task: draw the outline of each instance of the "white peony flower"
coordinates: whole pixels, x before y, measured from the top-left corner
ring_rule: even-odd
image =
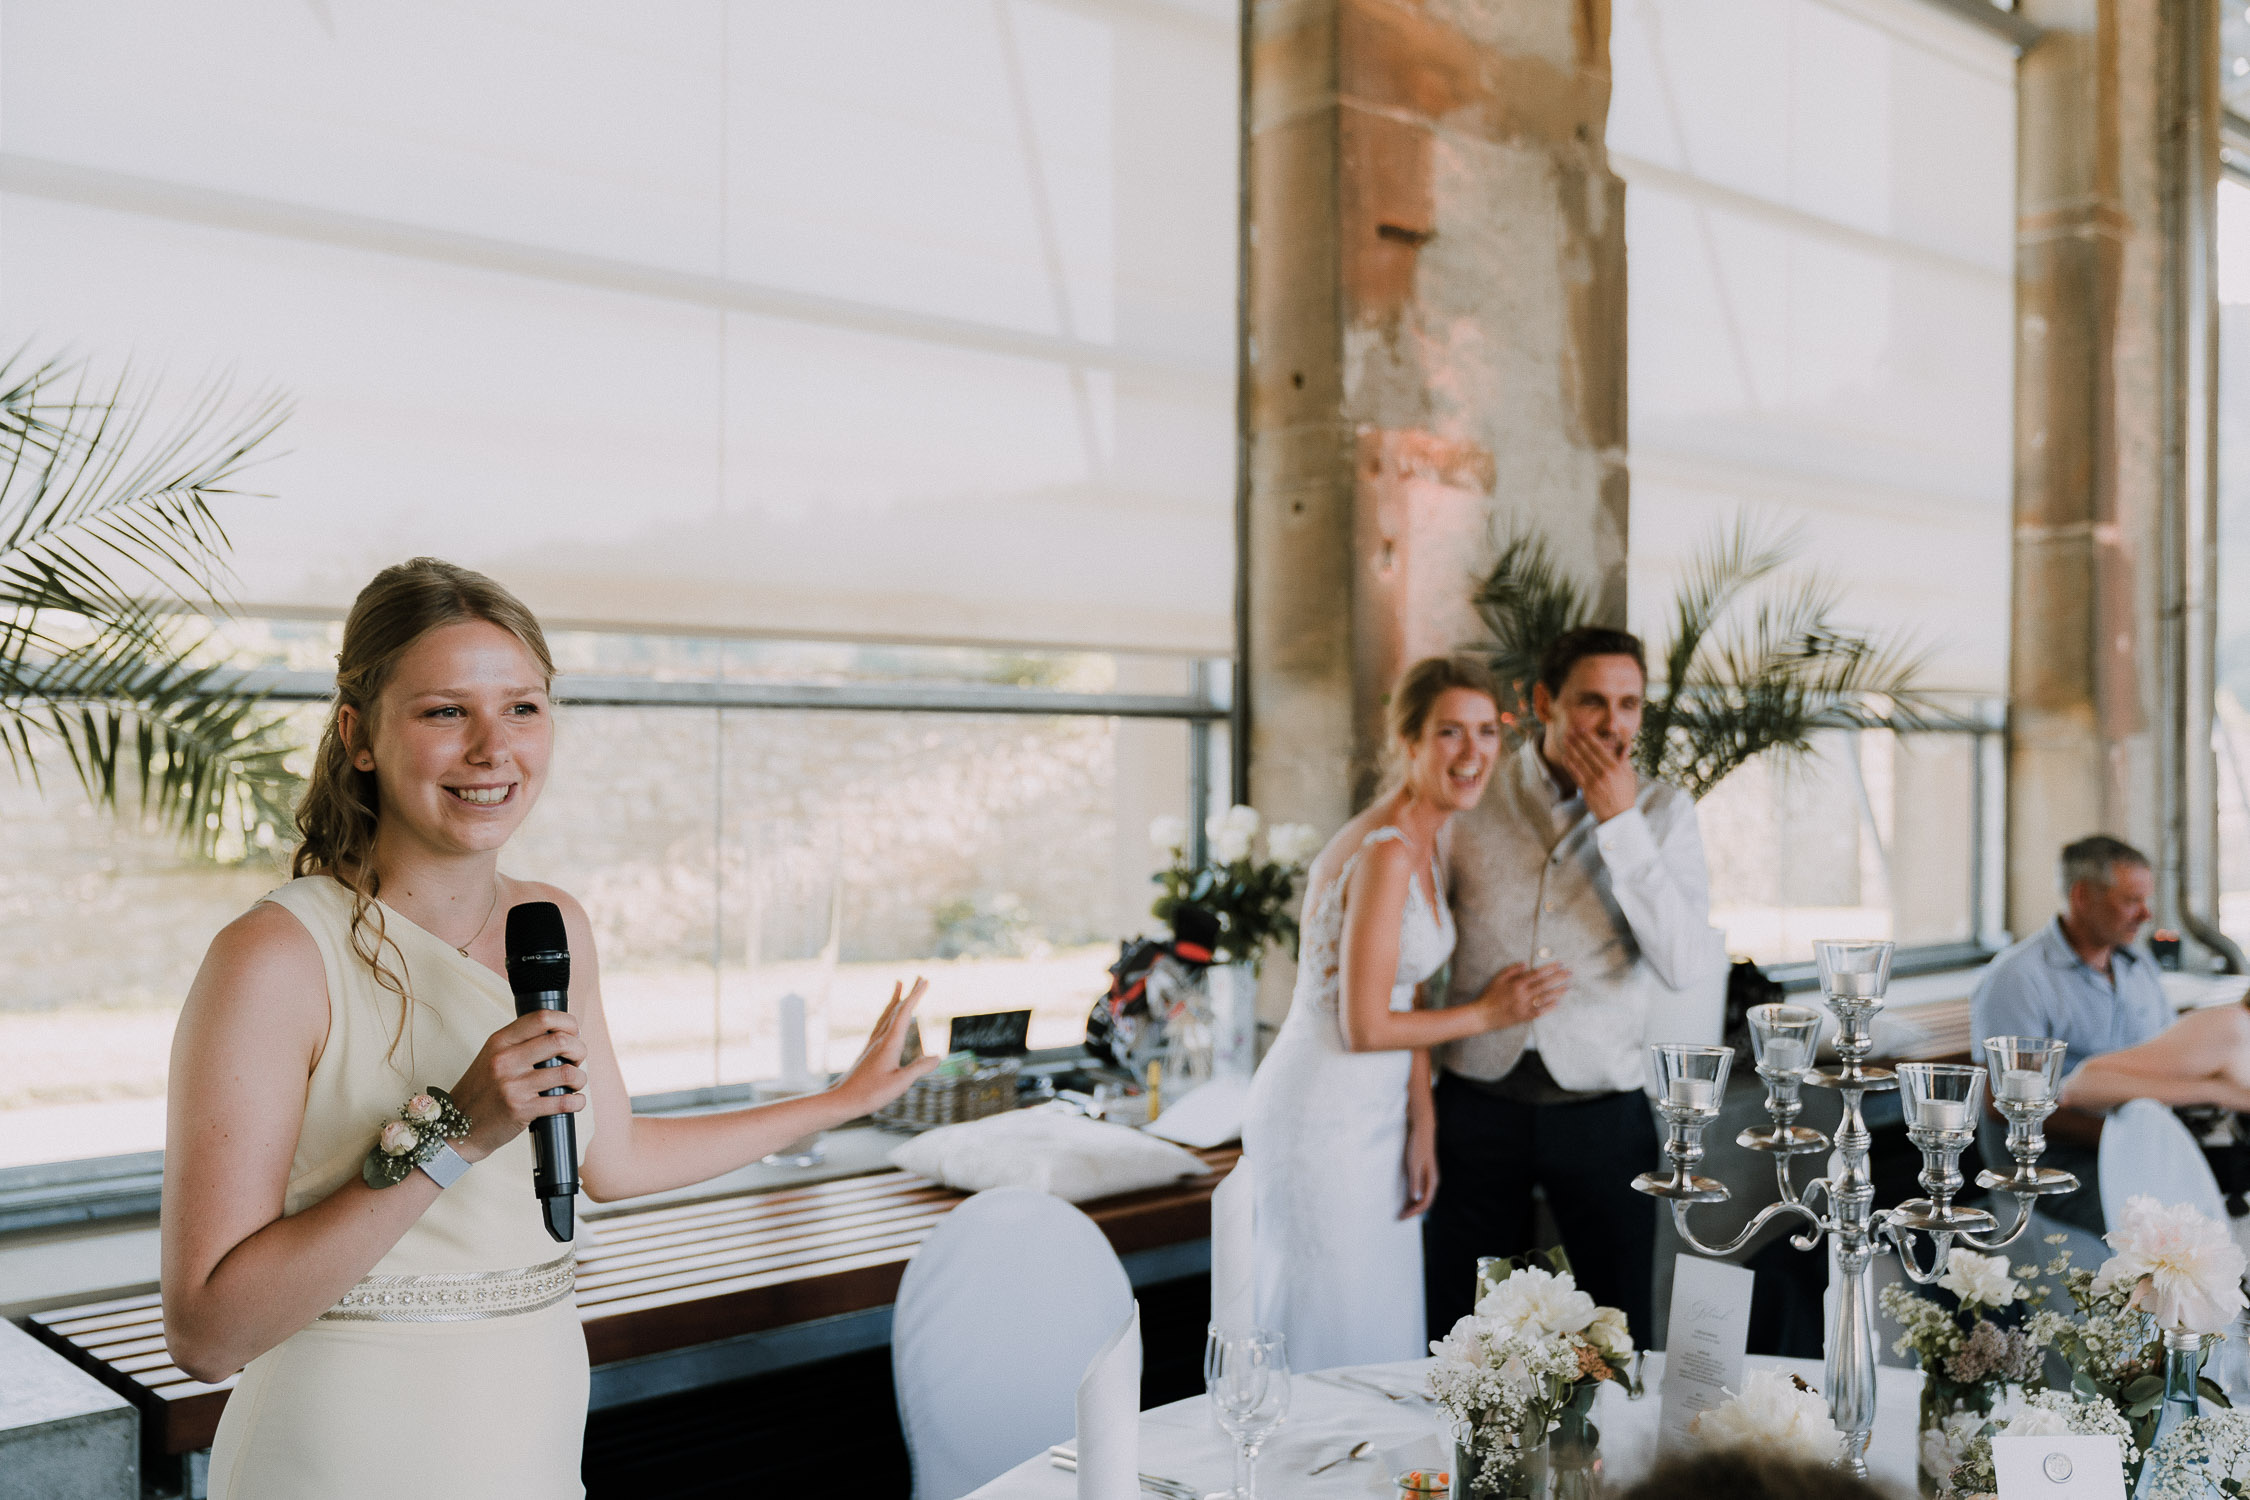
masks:
[[[1294,867],[1307,864],[1319,850],[1322,842],[1316,829],[1307,823],[1276,824],[1267,833],[1267,848],[1271,858],[1281,864]]]
[[[1238,831],[1246,836],[1255,836],[1262,826],[1262,818],[1252,807],[1242,804],[1232,805],[1223,815],[1218,815],[1224,827],[1232,831]]]
[[[1567,1272],[1558,1274],[1534,1267],[1515,1271],[1497,1284],[1476,1304],[1476,1315],[1496,1325],[1504,1333],[1535,1339],[1549,1339],[1560,1335],[1581,1333],[1594,1323],[1598,1310],[1592,1298],[1576,1288],[1574,1277]]]
[[[403,1112],[409,1120],[423,1124],[435,1124],[441,1119],[442,1107],[435,1098],[427,1094],[416,1094],[406,1101]]]
[[[2147,1194],[2130,1197],[2123,1222],[2105,1237],[2116,1254],[2098,1270],[2092,1289],[2099,1296],[2125,1284],[2134,1284],[2130,1305],[2155,1317],[2160,1326],[2204,1334],[2224,1332],[2246,1304],[2241,1288],[2246,1258],[2225,1226],[2208,1219],[2190,1205],[2165,1205]]]
[[[1835,1463],[1842,1454],[1842,1435],[1831,1420],[1823,1399],[1815,1392],[1799,1390],[1788,1374],[1768,1368],[1746,1371],[1742,1393],[1696,1417],[1689,1431],[1705,1447],[1754,1446],[1777,1450],[1812,1462]]]
[[[1583,1337],[1614,1364],[1621,1364],[1632,1356],[1634,1349],[1625,1313],[1615,1307],[1599,1307],[1593,1320],[1583,1332]]]
[[[1950,1251],[1946,1272],[1938,1278],[1937,1285],[1955,1294],[1965,1306],[2005,1307],[2021,1296],[2021,1288],[2011,1277],[2005,1255],[1981,1255],[1965,1251],[1956,1246]]]
[[[1183,849],[1188,839],[1188,824],[1184,817],[1174,814],[1165,814],[1154,818],[1149,829],[1150,842],[1159,852],[1176,853]]]
[[[393,1156],[404,1156],[415,1150],[420,1143],[420,1137],[413,1127],[402,1120],[394,1120],[384,1125],[380,1138],[380,1148],[385,1154]]]

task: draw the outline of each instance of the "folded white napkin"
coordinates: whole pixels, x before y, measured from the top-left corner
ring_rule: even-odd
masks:
[[[1137,1302],[1131,1315],[1090,1361],[1076,1394],[1077,1500],[1139,1500],[1139,1433],[1142,1345]]]
[[[1225,1332],[1244,1332],[1256,1327],[1252,1160],[1245,1154],[1214,1190],[1211,1199],[1211,1324]]]
[[[1180,1096],[1146,1127],[1146,1132],[1193,1148],[1212,1148],[1240,1138],[1246,1113],[1250,1086],[1248,1079],[1216,1077]]]

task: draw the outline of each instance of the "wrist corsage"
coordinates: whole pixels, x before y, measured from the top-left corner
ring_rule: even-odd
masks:
[[[462,1112],[446,1092],[433,1086],[403,1102],[398,1119],[385,1123],[376,1143],[362,1162],[362,1180],[372,1188],[386,1188],[402,1182],[413,1170],[434,1158],[449,1142],[466,1138],[474,1122]]]

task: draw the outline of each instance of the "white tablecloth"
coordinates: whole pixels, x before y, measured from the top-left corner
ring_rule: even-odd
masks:
[[[1290,1417],[1259,1455],[1259,1491],[1275,1500],[1362,1500],[1393,1495],[1388,1481],[1395,1467],[1444,1466],[1436,1419],[1429,1407],[1399,1403],[1300,1374],[1293,1378]],[[1201,1396],[1144,1412],[1140,1467],[1146,1473],[1179,1479],[1209,1493],[1232,1484],[1232,1446]],[[1635,1403],[1614,1387],[1602,1391],[1593,1415],[1600,1432],[1605,1480],[1612,1491],[1644,1475],[1654,1462],[1664,1356],[1651,1353],[1643,1371],[1646,1396]],[[1918,1371],[1886,1366],[1878,1370],[1878,1412],[1868,1461],[1872,1476],[1909,1497],[1914,1493],[1916,1433],[1921,1376]],[[970,1500],[1074,1500],[1076,1479],[1040,1454],[974,1492]],[[1421,1388],[1428,1360],[1354,1370],[1379,1377],[1395,1388]],[[1380,1455],[1345,1463],[1313,1478],[1306,1471],[1364,1439],[1373,1440]],[[1819,1362],[1752,1356],[1751,1365],[1793,1371],[1818,1387],[1823,1376]]]

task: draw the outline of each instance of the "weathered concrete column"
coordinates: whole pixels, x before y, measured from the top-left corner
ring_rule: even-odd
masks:
[[[1250,89],[1251,191],[1247,675],[1252,798],[1268,815],[1335,829],[1370,795],[1377,777],[1385,693],[1403,664],[1481,633],[1467,597],[1501,537],[1517,526],[1538,527],[1579,575],[1600,580],[1601,615],[1622,624],[1626,600],[1624,186],[1608,167],[1604,139],[1609,96],[1607,0],[1262,0],[1254,8]],[[1285,974],[1265,987],[1273,1005]]]
[[[2019,67],[2018,322],[2008,924],[2020,936],[2055,911],[2054,861],[2061,844],[2090,832],[2107,831],[2142,846],[2157,860],[2159,919],[2177,925],[2209,889],[2210,831],[2194,836],[2196,818],[2208,819],[2210,660],[2209,572],[2212,560],[2210,195],[2217,168],[2216,118],[2202,103],[2216,96],[2216,19],[2208,0],[2030,0],[2018,9],[2046,33],[2026,50]]]

